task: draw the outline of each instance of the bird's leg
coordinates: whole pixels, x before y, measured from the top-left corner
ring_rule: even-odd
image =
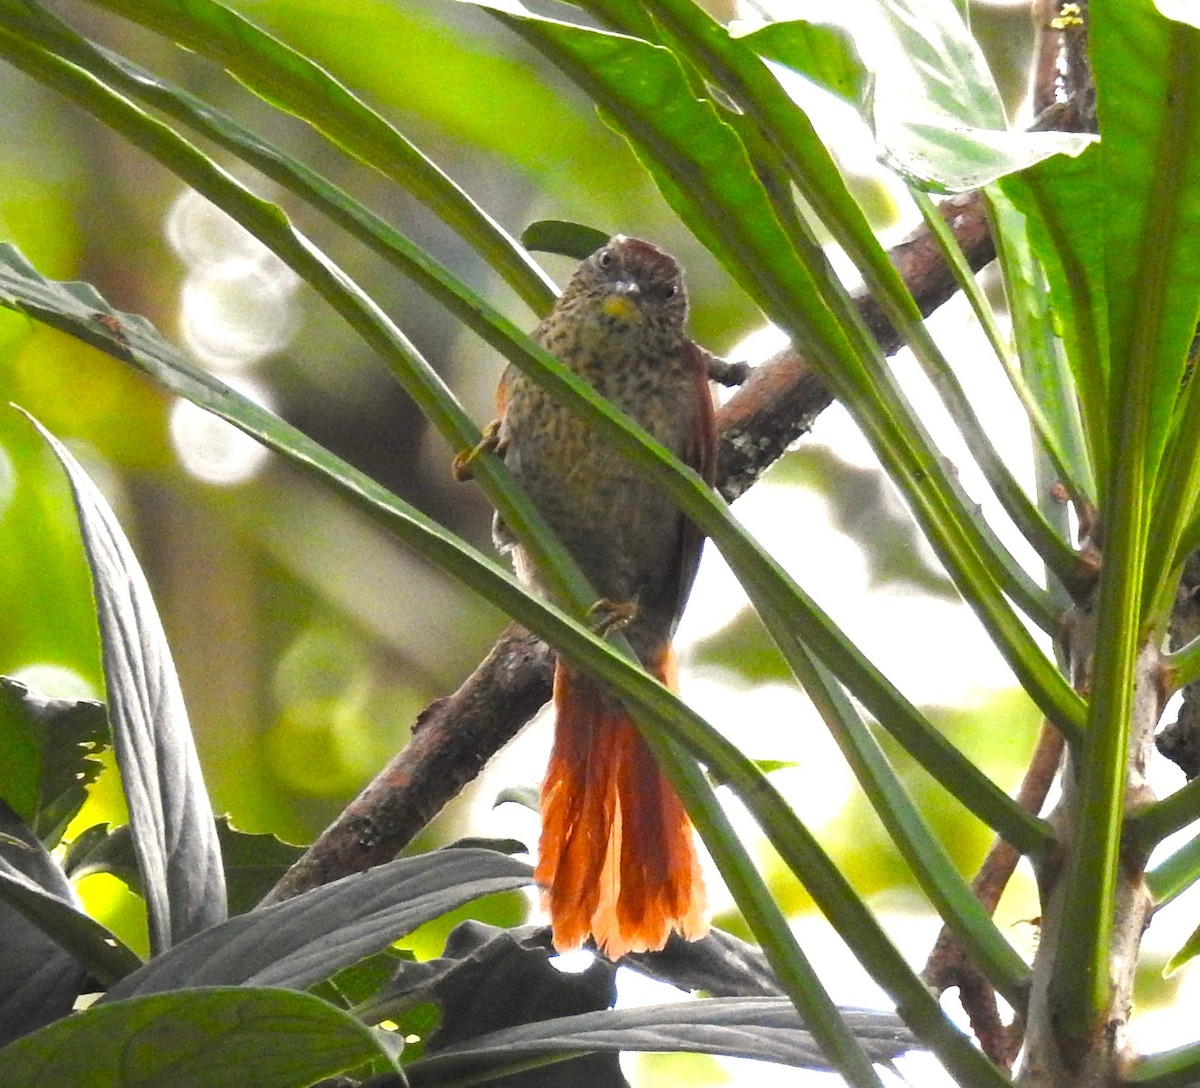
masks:
[[[488,423],[483,431],[481,439],[477,444],[468,450],[457,453],[454,457],[451,465],[452,473],[456,481],[463,482],[473,478],[473,463],[483,452],[493,452],[502,456],[504,451],[504,444],[499,435],[500,420],[496,419]]]
[[[607,598],[600,598],[587,610],[587,617],[594,631],[602,637],[607,637],[623,629],[636,617],[638,609],[637,601],[613,601]]]

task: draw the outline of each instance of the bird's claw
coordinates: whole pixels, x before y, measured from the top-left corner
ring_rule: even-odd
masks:
[[[587,616],[594,631],[602,637],[607,637],[621,630],[634,620],[638,610],[636,601],[613,601],[603,597],[594,603],[587,611]]]
[[[459,482],[467,481],[473,477],[473,464],[483,452],[503,453],[503,445],[499,435],[500,420],[493,420],[484,428],[480,442],[468,450],[457,453],[452,460],[451,469],[455,480]]]

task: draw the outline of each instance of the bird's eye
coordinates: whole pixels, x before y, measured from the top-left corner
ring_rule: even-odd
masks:
[[[598,263],[601,268],[607,268],[611,266],[613,262],[613,254],[611,250],[605,249],[599,255],[597,259]]]
[[[663,300],[670,300],[677,296],[679,292],[679,285],[676,283],[670,283],[663,286],[660,290],[660,295]]]

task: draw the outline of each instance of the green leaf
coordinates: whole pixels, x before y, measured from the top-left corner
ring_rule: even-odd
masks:
[[[24,914],[20,902],[5,894],[5,885],[0,882],[0,962],[4,965],[0,975],[0,1046],[69,1014],[86,985],[89,969],[42,928],[44,915],[39,902],[36,922]],[[73,896],[63,871],[34,834],[7,805],[0,802],[0,875],[17,874],[50,895],[67,901]]]
[[[493,803],[493,807],[510,802],[521,805],[534,812],[540,811],[539,791],[537,787],[527,786],[510,786],[498,791]]]
[[[227,816],[217,819],[217,834],[224,866],[230,914],[238,915],[252,909],[303,853],[303,848],[284,842],[271,834],[253,834],[234,829]],[[107,872],[122,880],[138,895],[142,892],[129,825],[111,829],[106,825],[96,825],[83,832],[69,846],[63,863],[69,876],[76,881],[92,873]]]
[[[39,876],[42,882],[26,874],[25,869],[36,872],[29,861],[20,868],[0,856],[0,900],[18,912],[82,964],[105,985],[111,984],[141,967],[140,959],[106,928],[79,909],[60,871],[53,882],[46,875],[58,867],[40,845],[42,852]]]
[[[490,850],[441,850],[397,860],[312,889],[283,902],[243,914],[208,929],[159,956],[122,980],[110,993],[113,999],[198,986],[259,985],[307,988],[362,959],[375,954],[424,923],[481,896],[518,888],[531,882],[532,870],[527,864]]]
[[[0,678],[0,751],[5,752],[0,764],[0,797],[26,822],[49,849],[58,844],[63,832],[85,802],[89,785],[96,780],[102,765],[96,757],[108,740],[108,726],[103,705],[93,700],[52,699],[7,676]]]
[[[310,59],[257,27],[254,23],[213,0],[95,0],[101,5],[219,63],[262,98],[306,121],[340,147],[396,182],[425,204],[474,247],[538,314],[546,311],[557,294],[552,282],[498,223],[485,213],[455,182],[379,114]]]
[[[872,77],[860,58],[852,36],[844,28],[831,24],[805,20],[789,20],[771,23],[746,33],[733,32],[735,37],[762,57],[791,69],[838,97],[860,108],[868,101]]]
[[[1164,443],[1200,312],[1200,269],[1194,257],[1200,245],[1200,35],[1194,29],[1159,17],[1151,0],[1102,0],[1092,12],[1092,54],[1097,83],[1097,105],[1103,138],[1100,151],[1104,183],[1100,195],[1104,218],[1105,272],[1114,377],[1114,408],[1125,395],[1120,379],[1129,369],[1131,384],[1145,383],[1146,411],[1145,435],[1122,434],[1122,440],[1144,442],[1148,467],[1153,471]],[[1194,452],[1194,434],[1185,437]]]
[[[1136,1062],[1126,1077],[1125,1083],[1134,1088],[1193,1088],[1200,1077],[1200,1043],[1192,1043],[1169,1050],[1147,1056]]]
[[[1098,145],[1075,158],[1055,157],[997,183],[999,189],[1025,218],[1029,246],[1046,279],[1055,333],[1061,338],[1078,403],[1087,459],[1098,488],[1108,469],[1110,444],[1108,403],[1110,382],[1107,296],[1104,271],[1105,235],[1102,194],[1105,187]]]
[[[372,1030],[337,1008],[308,994],[265,988],[221,988],[155,995],[94,1007],[15,1042],[0,1053],[0,1088],[156,1088],[168,1082],[174,1088],[226,1088],[230,1085],[252,1084],[257,1088],[301,1088],[377,1059],[392,1060]]]
[[[1163,977],[1169,977],[1175,973],[1188,962],[1200,954],[1200,927],[1197,927],[1180,948],[1171,956],[1163,970]]]
[[[156,953],[224,919],[227,911],[223,871],[215,824],[169,648],[148,584],[133,551],[107,501],[66,447],[30,417],[64,468],[71,485],[95,593],[113,743],[127,804],[149,918],[151,947]]]
[[[1180,546],[1200,495],[1200,454],[1195,441],[1200,395],[1189,385],[1184,412],[1176,410],[1200,311],[1200,272],[1194,259],[1200,239],[1200,33],[1194,27],[1162,18],[1148,0],[1138,3],[1102,5],[1094,17],[1093,31],[1098,108],[1104,139],[1101,148],[1105,172],[1104,206],[1109,247],[1105,269],[1109,297],[1114,377],[1117,404],[1137,407],[1137,418],[1113,414],[1122,442],[1144,444],[1149,482],[1155,484],[1154,523],[1145,567],[1151,593],[1143,603],[1143,616],[1163,616],[1171,608]]]
[[[1038,437],[1068,490],[1095,506],[1097,489],[1092,465],[1088,457],[1078,399],[1059,331],[1059,325],[1043,268],[1034,255],[1027,219],[1007,197],[999,185],[989,191],[989,203],[1020,369],[1014,374],[1006,364],[1010,379]]]
[[[1088,135],[1052,132],[1009,131],[1003,104],[983,55],[953,0],[877,0],[876,6],[893,35],[897,49],[878,66],[872,104],[872,121],[885,163],[915,186],[945,193],[975,189],[1055,154],[1076,155],[1093,140]]]
[[[576,223],[558,220],[542,220],[530,224],[521,234],[521,242],[527,249],[537,252],[545,252],[573,258],[582,261],[604,245],[609,240],[609,235],[595,228]]]
[[[218,837],[224,862],[230,913],[238,914],[251,910],[304,852],[303,848],[283,841],[272,834],[259,834],[244,832],[232,826],[227,816],[217,821]]]
[[[1200,877],[1200,834],[1196,834],[1149,870],[1146,875],[1147,885],[1158,907],[1162,907],[1193,886]]]
[[[682,1051],[728,1055],[823,1071],[830,1068],[790,1003],[783,999],[746,997],[714,999],[581,1014],[522,1025],[475,1038],[430,1055],[404,1068],[412,1088],[431,1088],[435,1085],[457,1083],[459,1078],[486,1075],[488,1080],[530,1066],[530,1059],[558,1060],[581,1053],[628,1050],[658,1052]],[[878,1040],[876,1050],[886,1052],[886,1041]]]

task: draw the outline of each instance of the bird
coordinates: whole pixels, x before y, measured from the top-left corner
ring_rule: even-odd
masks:
[[[618,697],[561,656],[553,675],[554,741],[541,791],[542,828],[534,880],[543,888],[556,950],[565,951],[592,942],[607,958],[661,949],[673,932],[694,940],[707,933],[706,893],[692,827],[685,809]],[[603,436],[511,364],[500,381],[492,445],[579,566],[599,598],[592,611],[600,630],[621,629],[644,668],[674,692],[678,690],[678,669],[672,639],[695,578],[704,536],[664,492]],[[685,333],[688,305],[680,264],[660,247],[638,238],[617,235],[584,260],[532,338],[712,484],[717,437],[706,355]],[[500,550],[512,553],[518,578],[543,596],[553,596],[540,571],[497,514],[493,535]]]

